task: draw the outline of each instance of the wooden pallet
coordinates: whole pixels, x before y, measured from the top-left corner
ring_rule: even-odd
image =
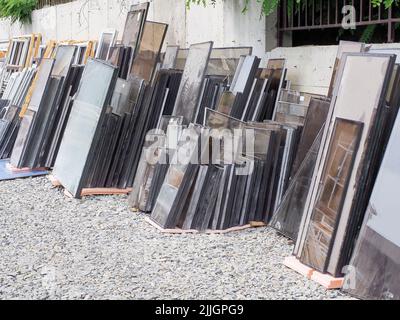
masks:
[[[332,276],[327,274],[323,274],[303,264],[294,256],[286,257],[283,264],[287,267],[303,275],[309,279],[319,284],[325,288],[329,290],[342,288],[344,282],[344,278],[336,278]]]
[[[121,189],[115,188],[83,188],[81,192],[81,197],[88,196],[109,195],[125,195],[131,192],[132,188]],[[63,187],[59,180],[52,175],[48,175],[48,178],[53,186],[56,187]],[[70,198],[74,198],[72,194],[67,190],[64,187],[64,195],[65,195]]]
[[[260,221],[261,222],[257,221],[252,221],[249,223],[252,228],[257,228],[269,226],[264,222]]]
[[[228,229],[222,230],[207,230],[203,232],[201,232],[197,230],[184,230],[180,228],[169,229],[165,229],[160,226],[149,217],[147,216],[143,219],[152,226],[154,227],[162,233],[173,234],[197,234],[201,233],[206,234],[226,234],[228,233],[240,231],[256,227],[249,224],[242,226],[233,227]]]
[[[62,187],[61,183],[52,175],[49,175],[47,176],[49,180],[53,186],[54,187]]]
[[[171,229],[165,229],[160,226],[149,217],[145,217],[144,220],[152,226],[154,227],[162,233],[173,234],[191,234],[200,233],[196,230],[184,230],[179,228]]]
[[[5,167],[13,173],[23,173],[33,171],[47,171],[47,169],[45,168],[36,168],[32,169],[28,168],[17,168],[12,165],[9,163],[7,163]]]

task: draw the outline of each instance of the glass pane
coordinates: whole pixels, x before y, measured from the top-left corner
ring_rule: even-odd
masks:
[[[135,58],[130,73],[141,78],[148,82],[150,82],[157,63],[158,61],[160,52],[164,41],[168,26],[167,24],[158,23],[146,21],[138,53]]]
[[[398,145],[400,140],[400,117],[398,116],[391,135],[369,203],[365,218],[351,262],[346,275],[344,290],[351,294],[364,299],[400,299],[400,285],[399,281],[400,267],[400,234],[399,229],[400,223],[399,206],[400,208],[398,185],[400,178],[399,162],[400,156],[400,150]]]
[[[56,53],[54,66],[51,75],[54,76],[63,77],[65,78],[68,74],[70,68],[75,55],[76,47],[74,46],[60,45],[62,46],[58,46]]]
[[[294,176],[301,164],[304,160],[307,153],[308,153],[318,134],[326,121],[330,105],[330,101],[320,99],[312,98],[310,103],[301,136],[298,144],[298,148],[296,156],[292,167],[291,176]]]
[[[194,121],[194,117],[195,117],[206,70],[213,43],[211,42],[204,43],[196,44],[190,46],[190,48],[179,89],[178,94],[173,113],[176,116],[183,116],[184,120],[184,124],[188,124]]]
[[[114,79],[116,70],[114,67],[97,60],[89,59],[82,76],[81,85],[76,95],[60,147],[54,167],[53,174],[70,193],[76,197],[80,197],[81,190],[86,167],[91,153],[92,145],[94,145],[95,135],[97,131],[98,125],[105,111],[105,107],[106,99],[109,94],[111,84]]]
[[[314,208],[305,243],[301,257],[301,262],[314,268],[322,272],[326,272],[326,265],[334,234],[338,219],[340,219],[341,209],[345,196],[355,156],[356,156],[362,130],[362,124],[354,121],[341,119],[337,119],[335,125],[334,130],[328,151],[327,160],[321,180],[319,195]]]
[[[252,54],[252,47],[236,47],[232,48],[213,48],[210,58],[207,70],[207,75],[217,75],[233,77],[236,71],[241,56],[247,56]]]
[[[167,46],[166,51],[164,55],[163,62],[161,68],[162,69],[174,69],[176,65],[176,62],[179,50],[179,46]]]
[[[302,215],[306,201],[310,186],[319,148],[321,143],[322,135],[322,130],[321,130],[298,170],[296,174],[291,181],[289,186],[281,203],[274,215],[271,222],[271,226],[287,237],[295,241],[298,233]]]
[[[54,59],[42,59],[41,63],[35,78],[35,82],[33,85],[34,87],[29,105],[29,109],[33,111],[37,111],[39,107],[43,97],[49,77],[52,72],[53,67],[54,63]]]
[[[128,12],[122,38],[122,44],[125,46],[129,46],[136,49],[141,31],[144,21],[146,15],[146,11],[142,10],[137,11],[132,11]]]

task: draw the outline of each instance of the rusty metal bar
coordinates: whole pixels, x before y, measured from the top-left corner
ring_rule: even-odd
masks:
[[[305,24],[307,27],[308,23],[308,9],[307,11],[308,5],[308,0],[305,0],[305,9],[306,7],[305,14]]]
[[[278,6],[277,19],[277,30],[278,28],[277,37],[277,44],[280,48],[282,45],[282,32],[278,31],[282,29],[281,25],[286,22],[283,21],[285,21],[283,17],[284,15],[285,10],[282,11],[282,7],[281,9],[282,4],[281,2]]]
[[[72,2],[75,0],[38,0],[38,2],[36,8],[39,9],[43,8],[47,6],[53,6],[61,4],[70,3],[68,2]]]
[[[312,0],[312,3],[304,2],[307,5],[302,9],[299,4],[293,4],[291,18],[293,22],[290,26],[286,24],[281,25],[280,31],[287,31],[306,30],[326,28],[341,28],[341,22],[338,16],[341,14],[340,5],[350,3],[353,5],[358,4],[353,0],[350,2],[345,0],[341,1],[337,0],[332,4],[336,6],[331,8],[331,1],[328,0],[328,6],[327,10],[323,10],[322,0],[319,5],[320,13],[318,16],[315,12],[317,5],[314,0]],[[377,24],[386,24],[390,25],[388,28],[390,38],[393,42],[394,23],[400,22],[400,18],[393,18],[393,7],[388,8],[388,15],[382,15],[382,7],[378,12],[377,18],[373,18],[373,10],[371,1],[368,1],[368,14],[367,19],[364,19],[364,9],[367,4],[363,4],[363,0],[360,0],[356,14],[360,15],[356,20],[356,26],[363,26]],[[285,15],[287,10],[287,1],[283,1],[284,6],[280,7],[283,11],[283,15]],[[334,10],[335,23],[331,23],[330,14],[331,16],[331,10]],[[325,21],[323,17],[324,12],[327,12],[328,17]],[[297,23],[296,27],[294,23],[295,19]],[[294,6],[299,10],[295,11]],[[319,22],[316,21],[320,18]],[[294,17],[295,14],[298,17]]]
[[[382,5],[378,6],[377,10],[378,8],[378,20],[381,20],[381,6]]]
[[[282,10],[281,10],[280,11],[279,16],[278,14],[279,19],[278,20],[283,20],[283,25],[284,27],[288,27],[288,23],[287,10],[284,8],[287,8],[287,0],[284,0],[283,5],[283,7],[282,19],[280,19],[281,18],[280,13],[281,15]],[[280,21],[278,21],[278,29],[280,25],[281,24]],[[280,10],[282,9],[282,5],[280,5]]]
[[[386,19],[384,20],[379,20],[356,22],[356,26],[364,26],[378,24],[387,24],[388,20]],[[296,31],[300,30],[317,29],[321,29],[321,25],[316,25],[312,26],[308,26],[289,28],[281,29],[281,31]],[[337,23],[339,24],[335,24],[323,25],[322,28],[339,28],[342,26],[341,23]],[[392,21],[392,23],[400,22],[400,18],[394,18],[390,21]]]
[[[373,20],[372,19],[372,4],[370,0],[369,5],[369,21]]]
[[[315,0],[312,0],[312,26],[316,25],[315,24]],[[306,9],[307,11],[307,8]]]
[[[291,5],[291,27],[294,27],[294,9],[295,5],[292,0]]]
[[[322,1],[320,0],[320,26],[322,26],[323,22],[323,8]]]
[[[389,43],[394,42],[394,30],[392,20],[392,7],[391,5],[388,9],[388,41]]]
[[[339,23],[338,22],[338,0],[336,0],[335,13],[335,24]]]
[[[301,4],[300,2],[298,5],[297,3],[298,10],[297,15],[298,13],[298,26],[301,26],[301,6],[300,8]]]
[[[328,4],[327,17],[327,24],[330,24],[330,0],[328,0]]]

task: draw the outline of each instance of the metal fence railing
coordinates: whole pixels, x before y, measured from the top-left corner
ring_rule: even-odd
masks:
[[[342,8],[349,5],[353,6],[355,15],[355,26],[363,26],[380,24],[387,25],[388,30],[387,35],[387,42],[393,42],[394,38],[394,24],[400,22],[400,9],[396,6],[391,6],[387,9],[382,5],[377,7],[373,5],[373,0],[305,0],[298,4],[294,1],[284,0],[280,4],[279,21],[278,27],[280,35],[286,31],[309,30],[331,28],[340,28],[342,25],[343,14],[342,13]]]
[[[72,2],[75,0],[38,0],[37,10],[47,6],[52,6]]]

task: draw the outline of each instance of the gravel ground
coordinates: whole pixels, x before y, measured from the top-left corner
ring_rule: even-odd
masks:
[[[0,182],[0,299],[343,299],[348,298],[338,291],[328,291],[283,266],[283,258],[289,255],[293,247],[285,238],[268,228],[253,229],[224,235],[170,235],[161,233],[145,222],[143,215],[128,212],[126,196],[92,197],[80,200],[66,198],[60,189],[52,188],[48,180],[43,177],[30,179]]]

